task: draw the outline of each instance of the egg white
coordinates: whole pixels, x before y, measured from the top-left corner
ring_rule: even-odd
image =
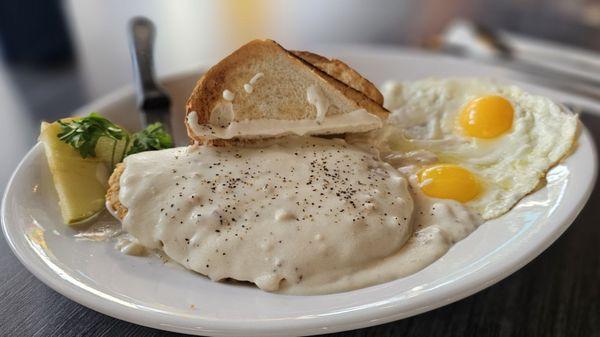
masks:
[[[489,219],[502,215],[515,205],[519,200],[536,188],[549,168],[566,155],[572,146],[577,132],[578,118],[561,106],[544,97],[527,93],[515,86],[502,85],[489,80],[469,79],[427,79],[414,82],[390,82],[385,84],[382,91],[385,98],[385,105],[391,112],[387,126],[376,134],[379,143],[390,150],[405,153],[423,151],[432,153],[439,163],[452,163],[466,168],[478,176],[484,189],[477,197],[465,204],[481,214],[482,218]],[[487,95],[499,95],[509,100],[514,108],[514,117],[511,129],[494,139],[479,139],[464,135],[457,121],[462,108],[473,99]]]

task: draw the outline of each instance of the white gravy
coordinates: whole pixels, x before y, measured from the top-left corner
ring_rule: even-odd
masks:
[[[233,121],[233,105],[229,102],[216,105],[211,115],[211,124],[198,124],[198,114],[194,111],[187,114],[186,121],[193,135],[209,139],[231,139],[236,137],[253,138],[292,135],[310,135],[315,133],[324,134],[339,134],[352,127],[355,132],[361,132],[379,128],[383,125],[382,120],[377,116],[368,112],[364,109],[358,109],[348,113],[329,115],[324,114],[317,119],[286,120],[280,119],[258,119],[238,121]]]
[[[244,84],[243,87],[247,94],[248,93],[249,94],[253,92],[254,88],[255,87],[253,87],[257,80],[264,76],[265,75],[261,72],[260,72],[258,73],[257,73],[251,78],[249,82]]]
[[[311,85],[311,86],[307,88],[307,100],[309,104],[315,106],[316,112],[316,117],[315,119],[318,124],[322,123],[331,104],[328,98],[324,94],[319,86],[315,85]]]
[[[293,294],[318,294],[345,291],[385,282],[416,272],[433,262],[447,251],[451,245],[476,228],[480,221],[459,203],[431,199],[420,195],[417,188],[395,169],[380,160],[374,150],[362,149],[340,140],[330,140],[312,137],[289,137],[245,147],[194,146],[135,154],[125,159],[125,169],[120,180],[120,201],[129,210],[123,221],[123,228],[149,249],[161,249],[173,260],[214,280],[233,279],[253,282],[263,290]]]

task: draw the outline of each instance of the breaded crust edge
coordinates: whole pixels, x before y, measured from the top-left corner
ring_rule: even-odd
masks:
[[[124,163],[118,163],[111,175],[109,179],[109,186],[106,195],[106,206],[112,214],[121,220],[124,218],[128,211],[126,207],[122,205],[119,198],[120,184],[120,178],[123,173],[125,169]]]

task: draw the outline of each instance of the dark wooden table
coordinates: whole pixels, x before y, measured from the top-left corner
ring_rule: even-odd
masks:
[[[491,287],[461,301],[421,315],[375,327],[335,334],[334,336],[563,336],[600,336],[600,209],[596,209],[600,204],[600,187],[597,185],[586,207],[566,233],[541,255],[522,269],[506,279]],[[23,267],[12,253],[4,240],[0,239],[0,336],[173,336],[178,335],[132,324],[103,315],[73,302],[52,290],[39,281]],[[56,74],[52,74],[53,81],[43,81],[25,76],[16,76],[17,85],[41,93],[30,97],[36,97],[25,110],[30,113],[33,127],[16,126],[31,134],[31,143],[35,140],[36,124],[40,118],[55,119],[65,114],[51,114],[50,111],[70,111],[82,103],[83,99],[77,90],[77,77],[68,70],[62,72],[65,85],[56,91]],[[600,149],[600,112],[593,114],[585,113],[580,117],[596,138],[596,144]],[[4,161],[14,166],[20,155],[5,156],[6,149],[0,149]],[[0,177],[0,190],[5,186],[7,177]],[[49,98],[42,93],[52,89],[54,94]]]

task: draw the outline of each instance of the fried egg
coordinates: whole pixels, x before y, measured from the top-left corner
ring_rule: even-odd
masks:
[[[409,83],[388,82],[383,88],[386,107],[392,112],[384,129],[378,132],[376,137],[381,146],[389,150],[388,160],[396,160],[424,195],[434,198],[455,200],[477,211],[483,219],[489,219],[502,215],[510,209],[522,198],[536,188],[550,168],[568,153],[572,146],[577,132],[578,118],[561,106],[544,97],[529,94],[515,86],[509,86],[486,80],[468,79],[428,79]]]

